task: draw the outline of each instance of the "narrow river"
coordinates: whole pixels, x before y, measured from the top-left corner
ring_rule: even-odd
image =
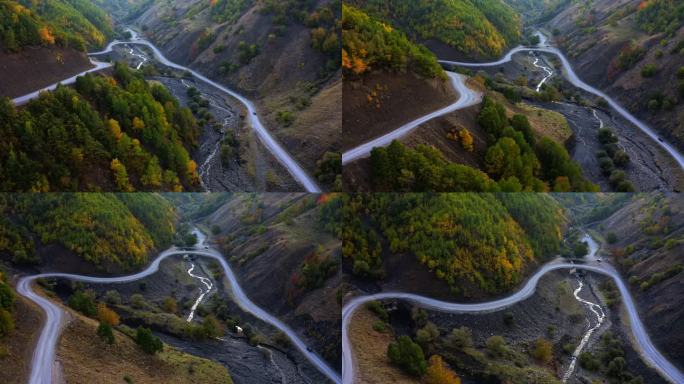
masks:
[[[242,309],[283,332],[290,340],[292,345],[299,350],[306,359],[324,375],[333,382],[341,383],[341,376],[322,358],[305,343],[293,329],[261,307],[252,302],[243,290],[234,272],[222,254],[213,248],[204,246],[206,237],[200,232],[196,231],[199,246],[191,251],[178,249],[174,247],[162,253],[145,269],[132,275],[116,277],[102,277],[88,276],[64,273],[47,273],[23,277],[17,284],[17,293],[36,303],[46,314],[45,321],[33,354],[29,384],[45,384],[53,381],[53,367],[55,363],[55,352],[61,329],[65,322],[66,314],[62,308],[48,299],[40,295],[33,290],[33,283],[38,279],[58,278],[96,284],[111,284],[132,282],[140,280],[157,272],[162,261],[171,257],[190,254],[215,260],[221,267],[229,284],[233,299]]]

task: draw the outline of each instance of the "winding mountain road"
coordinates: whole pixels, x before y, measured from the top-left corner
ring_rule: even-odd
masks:
[[[532,296],[541,277],[550,272],[558,270],[583,270],[601,274],[612,278],[616,284],[621,294],[625,308],[630,319],[631,330],[642,357],[646,362],[660,372],[662,376],[674,383],[684,383],[684,374],[664,357],[653,344],[640,318],[632,297],[627,286],[613,267],[604,262],[600,262],[595,258],[599,246],[590,238],[589,243],[591,251],[586,264],[576,264],[568,263],[558,259],[544,265],[531,277],[519,291],[507,297],[489,302],[470,304],[452,303],[414,294],[401,292],[384,292],[376,294],[355,297],[348,301],[343,309],[342,318],[342,375],[344,384],[353,384],[355,377],[355,364],[348,330],[355,311],[364,304],[374,301],[391,300],[405,300],[427,309],[444,312],[455,313],[477,313],[497,311],[511,306]]]
[[[531,47],[519,46],[511,50],[501,59],[497,61],[484,63],[460,62],[454,61],[440,60],[439,62],[443,64],[462,67],[495,67],[510,62],[515,54],[522,52],[540,52],[554,55],[559,58],[564,68],[564,74],[568,81],[576,87],[595,95],[603,99],[616,111],[631,123],[637,127],[653,140],[669,154],[676,161],[680,168],[684,169],[684,156],[676,149],[671,145],[666,142],[649,126],[634,116],[616,101],[605,93],[593,87],[581,80],[574,70],[566,56],[558,49],[548,44],[546,36],[539,32],[537,32],[541,42],[537,47]]]
[[[242,289],[233,271],[222,255],[216,250],[196,247],[192,250],[183,250],[173,247],[158,256],[147,268],[142,271],[132,275],[117,277],[96,277],[62,273],[48,273],[24,277],[17,283],[17,292],[40,306],[46,312],[45,322],[33,355],[29,384],[43,384],[52,382],[57,342],[66,314],[60,306],[33,291],[33,282],[39,279],[50,278],[59,278],[88,283],[103,284],[111,284],[133,282],[149,276],[157,272],[162,261],[170,257],[190,254],[213,259],[220,264],[230,285],[234,300],[241,308],[277,328],[288,336],[292,343],[318,370],[335,383],[341,383],[341,379],[338,373],[333,369],[317,354],[308,350],[307,346],[290,327],[251,301]],[[203,237],[198,236],[200,245],[204,243]]]
[[[145,46],[152,50],[157,60],[162,64],[168,67],[188,72],[193,76],[235,99],[245,106],[247,113],[247,119],[261,141],[273,155],[288,171],[297,182],[309,193],[320,193],[321,189],[317,184],[290,154],[279,144],[262,123],[258,116],[255,105],[245,97],[189,68],[172,62],[166,58],[154,44],[142,38],[133,29],[128,29],[132,37],[129,41],[114,40],[102,51],[88,53],[91,58],[91,62],[95,67],[67,79],[26,95],[13,99],[14,105],[21,105],[40,96],[41,92],[53,90],[60,84],[74,84],[77,77],[111,67],[112,63],[104,63],[94,60],[91,56],[98,56],[112,52],[114,47],[120,45],[140,45]],[[148,59],[145,55],[134,55],[144,60],[138,68]]]
[[[463,75],[452,72],[447,72],[453,86],[459,94],[459,98],[452,104],[408,123],[393,131],[372,140],[342,154],[342,163],[344,165],[369,156],[373,148],[387,146],[393,141],[402,138],[421,125],[431,120],[470,106],[478,104],[482,101],[482,94],[469,88],[466,84],[467,77]]]
[[[27,103],[31,100],[38,98],[42,92],[51,91],[55,90],[59,85],[67,85],[74,84],[77,78],[84,75],[88,73],[95,72],[111,67],[114,64],[101,62],[91,58],[90,60],[94,67],[69,78],[53,84],[28,94],[12,99],[12,103],[18,106],[23,105]]]

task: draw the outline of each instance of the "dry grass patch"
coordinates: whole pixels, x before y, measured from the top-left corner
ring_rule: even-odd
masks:
[[[406,375],[396,367],[392,366],[387,356],[387,350],[388,346],[394,339],[392,332],[388,327],[384,332],[379,332],[373,329],[373,324],[378,321],[377,317],[365,308],[359,308],[354,315],[350,325],[350,338],[355,358],[357,377],[357,382],[367,384],[380,384],[389,383],[404,384],[415,383],[416,380]]]
[[[184,353],[166,345],[163,352],[153,356],[144,353],[130,337],[115,330],[115,344],[109,345],[96,336],[97,321],[73,314],[74,317],[63,331],[58,347],[57,355],[62,366],[64,379],[69,383],[122,383],[128,378],[133,383],[199,383],[206,384],[233,383],[225,367],[215,362]]]

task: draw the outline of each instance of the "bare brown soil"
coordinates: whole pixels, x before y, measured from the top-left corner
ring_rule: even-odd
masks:
[[[448,81],[439,79],[423,79],[410,74],[383,73],[377,72],[365,76],[359,80],[345,80],[343,88],[343,112],[342,145],[343,149],[350,149],[369,140],[389,132],[421,116],[448,105],[456,100],[458,96]]]
[[[18,53],[8,53],[0,48],[0,96],[13,98],[27,94],[50,85],[93,67],[85,54],[72,49],[61,48],[29,47]]]

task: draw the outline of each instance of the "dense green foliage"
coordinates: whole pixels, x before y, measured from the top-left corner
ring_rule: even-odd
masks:
[[[151,251],[171,245],[169,241],[174,232],[175,213],[173,207],[161,197],[142,194],[119,195],[82,193],[80,194],[0,195],[0,215],[6,219],[0,221],[0,255],[8,255],[16,262],[36,262],[37,247],[34,239],[43,245],[59,244],[84,260],[101,268],[107,269],[111,267],[128,269],[145,264]]]
[[[199,182],[195,163],[191,160],[188,152],[196,147],[200,131],[190,111],[181,107],[176,99],[161,85],[151,85],[144,80],[141,74],[132,72],[126,65],[116,64],[113,78],[89,74],[78,79],[74,88],[61,86],[53,92],[44,93],[19,111],[8,99],[0,100],[0,134],[4,139],[0,144],[0,191],[85,191],[102,189],[129,192],[135,190],[166,190],[177,191],[196,188]]]
[[[109,324],[104,322],[100,322],[98,327],[96,331],[96,334],[104,341],[108,344],[114,344],[115,340],[115,339],[112,328]]]
[[[153,335],[150,329],[143,327],[139,327],[136,332],[135,341],[141,348],[144,352],[152,355],[163,350],[163,344],[159,338]]]
[[[446,76],[434,55],[426,47],[411,42],[404,33],[352,6],[343,3],[342,30],[342,39],[343,43],[342,56],[342,65],[345,72],[360,75],[371,70],[385,70],[399,72],[410,71],[429,78]]]
[[[68,301],[68,305],[75,310],[89,317],[95,317],[97,314],[97,308],[95,299],[94,294],[90,291],[79,291],[74,292],[71,296]]]
[[[397,342],[389,343],[387,354],[391,362],[400,367],[409,374],[416,376],[421,376],[426,373],[427,365],[423,351],[419,345],[415,343],[406,335],[401,335],[397,340]]]
[[[232,24],[239,18],[246,9],[253,4],[253,0],[209,0],[212,19],[216,22],[220,23],[227,22]]]
[[[578,164],[573,161],[565,148],[549,138],[544,137],[537,142],[527,118],[523,115],[516,115],[509,119],[503,105],[489,98],[485,98],[478,120],[479,125],[488,133],[490,145],[485,155],[483,168],[486,173],[468,166],[449,162],[437,148],[420,145],[411,150],[398,142],[393,142],[388,148],[376,148],[371,152],[372,182],[375,191],[387,191],[486,192],[544,192],[548,191],[561,192],[571,192],[598,191],[598,187],[585,179]]]
[[[494,293],[509,289],[521,281],[529,265],[555,255],[558,250],[565,223],[560,206],[555,200],[540,194],[517,195],[511,194],[451,194],[363,194],[347,197],[341,212],[343,225],[339,232],[343,242],[343,256],[352,260],[355,274],[375,278],[383,276],[383,254],[412,254],[423,264],[451,286],[453,292],[466,295],[478,290]]]
[[[409,191],[418,192],[431,191],[472,192],[499,191],[499,186],[483,172],[468,166],[449,162],[436,148],[424,145],[420,145],[413,149],[408,148],[399,142],[395,141],[385,148],[374,148],[371,154],[372,176],[374,191]]]
[[[516,12],[501,0],[444,0],[422,1],[388,0],[354,0],[350,2],[375,17],[389,21],[397,28],[406,32],[415,40],[427,40],[434,39],[453,47],[462,52],[479,56],[492,57],[499,57],[506,48],[517,44],[521,36],[521,26],[520,19]]]
[[[5,273],[0,269],[0,338],[9,334],[14,330],[14,320],[12,315],[14,311],[15,294],[7,280]]]
[[[523,190],[540,192],[550,190],[557,192],[572,192],[597,191],[598,187],[586,180],[582,175],[581,169],[578,164],[573,161],[565,148],[549,138],[543,137],[537,142],[532,134],[530,125],[526,117],[522,115],[516,115],[512,119],[508,118],[504,106],[490,98],[485,97],[478,119],[478,123],[488,134],[491,145],[488,150],[485,157],[485,166],[488,174],[496,180],[514,179],[521,185]]]
[[[0,39],[5,49],[17,50],[25,46],[46,45],[56,45],[73,48],[84,51],[89,48],[94,48],[103,46],[107,39],[113,37],[114,33],[110,17],[103,11],[88,0],[41,0],[35,1],[21,0],[17,1],[9,0],[0,0]]]
[[[663,32],[667,34],[673,34],[684,25],[684,2],[673,0],[653,0],[649,1],[644,1],[642,6],[637,13],[636,18],[638,24],[643,30],[650,33]]]

